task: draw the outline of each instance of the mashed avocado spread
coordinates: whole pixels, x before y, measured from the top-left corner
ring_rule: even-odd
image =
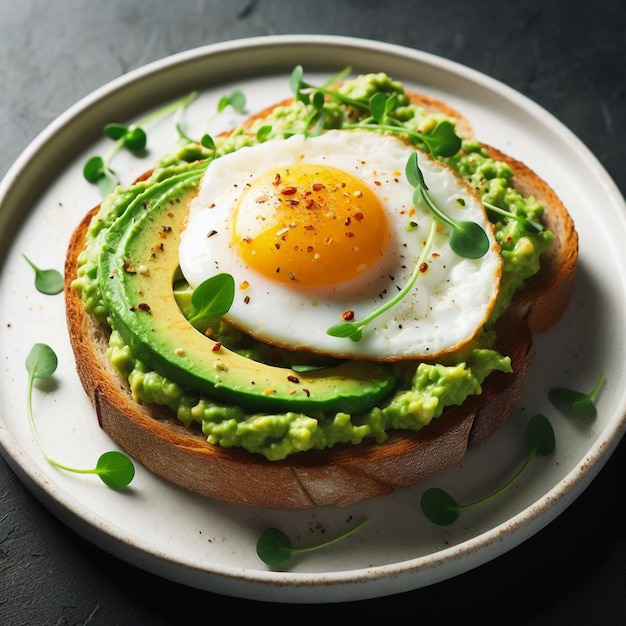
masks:
[[[529,229],[527,223],[499,213],[490,214],[504,261],[499,297],[489,322],[471,343],[460,352],[436,362],[401,362],[385,366],[395,381],[394,391],[375,407],[359,413],[328,411],[305,414],[301,411],[253,412],[235,403],[218,402],[207,395],[179,384],[146,365],[123,339],[103,301],[98,279],[99,258],[109,229],[129,208],[138,192],[180,175],[189,189],[195,189],[207,164],[213,159],[255,143],[309,131],[312,119],[322,120],[324,129],[372,125],[371,111],[349,103],[354,101],[369,102],[376,93],[395,96],[386,115],[397,126],[420,136],[431,134],[446,117],[429,113],[408,101],[403,85],[378,72],[345,81],[323,105],[296,98],[292,104],[275,108],[269,116],[238,128],[227,136],[217,137],[211,149],[188,139],[160,161],[149,179],[117,190],[106,198],[91,223],[74,286],[80,294],[88,313],[111,328],[108,356],[114,368],[127,380],[135,401],[167,406],[186,426],[200,429],[210,443],[226,447],[239,447],[277,461],[293,453],[328,448],[338,444],[357,444],[369,438],[382,443],[393,430],[417,431],[441,415],[446,406],[461,405],[469,396],[481,393],[483,381],[493,371],[511,372],[510,359],[495,349],[495,324],[526,279],[538,271],[540,255],[551,245],[554,236],[545,229]],[[539,224],[544,209],[532,198],[523,198],[512,186],[513,173],[506,163],[492,160],[476,140],[463,139],[459,150],[451,156],[436,156],[469,182],[484,202]],[[301,363],[303,356],[262,344],[220,320],[212,325],[212,339],[249,359],[264,363]]]

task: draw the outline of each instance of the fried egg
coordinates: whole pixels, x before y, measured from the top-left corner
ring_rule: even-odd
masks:
[[[473,221],[482,226],[489,238],[489,251],[479,259],[462,258],[450,249],[450,226],[437,222],[431,244],[424,250],[436,216],[422,201],[414,202],[414,189],[405,176],[406,162],[415,149],[397,136],[364,131],[333,130],[312,138],[299,135],[246,147],[217,159],[209,165],[189,210],[179,249],[180,270],[193,288],[221,271],[233,275],[237,293],[225,320],[254,337],[271,344],[344,358],[386,361],[433,358],[459,349],[473,338],[488,319],[498,293],[502,261],[498,245],[482,205],[468,186],[450,169],[418,151],[418,162],[431,197],[452,219]],[[364,327],[360,340],[330,335],[327,329],[343,321],[364,319],[376,310],[380,312]],[[421,266],[413,286],[395,305],[387,306],[410,281],[417,264]]]

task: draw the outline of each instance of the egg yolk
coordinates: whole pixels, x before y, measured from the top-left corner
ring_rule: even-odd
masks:
[[[326,286],[355,278],[380,259],[386,246],[389,231],[386,212],[374,191],[362,180],[342,170],[330,166],[299,163],[269,171],[254,180],[246,189],[233,213],[233,245],[240,257],[250,268],[275,281],[303,286]]]

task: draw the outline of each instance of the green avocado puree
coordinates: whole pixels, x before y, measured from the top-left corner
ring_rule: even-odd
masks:
[[[387,365],[397,381],[395,391],[378,406],[356,415],[339,412],[307,415],[289,411],[278,414],[251,413],[238,406],[219,403],[191,389],[186,389],[150,369],[135,356],[115,328],[111,328],[108,356],[114,368],[127,380],[135,401],[167,406],[185,426],[200,428],[209,442],[226,448],[239,447],[272,460],[281,460],[294,453],[329,448],[337,444],[358,444],[365,440],[385,441],[392,430],[417,431],[441,415],[446,406],[461,405],[469,396],[481,393],[483,381],[493,371],[511,372],[510,359],[496,350],[494,325],[524,281],[538,271],[540,255],[552,244],[553,236],[549,231],[531,232],[515,219],[499,216],[492,219],[504,260],[500,293],[491,319],[474,341],[457,354],[438,363],[406,362]],[[98,258],[108,229],[120,216],[121,211],[132,210],[134,198],[157,182],[192,168],[205,168],[210,160],[256,142],[297,132],[304,132],[311,109],[304,102],[297,101],[290,105],[278,107],[267,117],[248,128],[241,126],[228,136],[215,138],[215,152],[187,140],[161,160],[148,180],[119,188],[102,202],[100,210],[91,222],[84,251],[80,254],[78,277],[74,282],[88,313],[112,327],[112,321],[100,295],[97,276]],[[543,209],[533,198],[524,198],[513,187],[511,170],[507,164],[490,159],[478,142],[467,139],[456,155],[441,159],[471,184],[484,201],[540,223]],[[391,113],[397,124],[420,133],[430,133],[444,117],[431,114],[410,103],[402,84],[381,73],[360,76],[344,83],[339,91],[352,99],[368,99],[378,91],[397,95],[396,107]],[[276,349],[253,340],[223,323],[216,326],[214,340],[223,342],[229,349],[259,361],[276,358]],[[325,105],[325,129],[367,121],[359,109],[333,99]],[[289,353],[282,350],[282,357],[289,361]]]

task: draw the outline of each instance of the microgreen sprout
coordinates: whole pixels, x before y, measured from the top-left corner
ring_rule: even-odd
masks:
[[[333,76],[320,87],[304,81],[302,65],[294,68],[290,77],[290,87],[297,100],[312,108],[311,112],[304,125],[306,135],[314,136],[323,130],[325,121],[323,107],[326,97],[330,98],[342,104],[357,108],[365,116],[359,122],[343,124],[344,129],[362,129],[389,132],[406,136],[413,144],[422,144],[433,156],[450,157],[460,150],[462,143],[460,137],[456,135],[454,124],[448,120],[439,121],[430,133],[424,133],[409,129],[391,115],[399,105],[398,93],[386,94],[377,91],[371,98],[353,98],[330,86],[346,77],[351,71],[349,67]],[[270,131],[265,128],[261,137],[266,137]]]
[[[299,65],[292,70],[290,77],[289,85],[297,100],[301,101],[306,104],[310,104],[312,98],[317,100],[319,106],[320,98],[317,94],[328,95],[345,104],[360,108],[367,108],[368,103],[361,100],[351,98],[334,89],[330,89],[328,86],[341,80],[350,73],[351,68],[347,67],[340,72],[331,77],[321,86],[316,86],[303,80],[303,67]]]
[[[229,106],[233,108],[237,113],[244,114],[246,111],[246,98],[244,93],[241,90],[237,89],[228,94],[223,96],[219,99],[217,108],[218,112],[222,112]]]
[[[246,96],[241,90],[237,89],[228,94],[221,96],[217,105],[214,117],[221,113],[229,106],[234,109],[237,113],[242,114],[246,113]],[[200,141],[196,141],[186,134],[179,119],[180,115],[185,107],[179,107],[177,120],[175,126],[178,134],[180,138],[189,143],[198,143],[209,150],[215,151],[216,147],[214,139],[210,134],[206,133],[201,137]]]
[[[449,157],[457,153],[462,145],[462,140],[456,133],[454,125],[450,120],[440,120],[430,133],[423,133],[409,129],[391,115],[398,105],[398,95],[395,93],[388,96],[381,92],[377,92],[370,98],[369,105],[371,112],[371,118],[367,118],[355,124],[346,125],[345,128],[357,128],[382,131],[405,135],[414,144],[422,143],[427,150],[434,156]]]
[[[546,456],[551,455],[555,448],[555,438],[552,426],[547,418],[541,414],[536,414],[528,422],[526,433],[526,439],[528,452],[525,461],[513,477],[497,490],[486,496],[470,503],[461,505],[456,502],[454,498],[441,488],[429,488],[423,494],[420,502],[422,511],[429,520],[438,525],[445,526],[454,523],[464,511],[480,506],[494,499],[508,490],[516,483],[529,466],[531,462],[537,455]]]
[[[390,300],[367,316],[357,320],[344,321],[330,327],[326,331],[328,335],[341,338],[348,338],[356,342],[361,340],[363,331],[372,321],[401,301],[410,291],[416,283],[417,279],[422,272],[426,259],[430,253],[436,232],[436,222],[433,220],[426,243],[411,275],[406,285]]]
[[[407,162],[406,169],[407,180],[415,188],[414,201],[417,205],[421,199],[441,222],[448,224],[451,229],[449,241],[450,248],[458,255],[467,258],[473,259],[482,257],[488,252],[490,244],[487,234],[477,222],[456,220],[445,213],[439,208],[430,195],[422,173],[418,165],[417,152],[412,152]]]
[[[493,213],[518,221],[528,232],[535,233],[541,232],[545,229],[542,224],[501,208],[483,200],[482,203],[487,211]]]
[[[195,288],[191,296],[191,303],[194,308],[193,312],[188,320],[192,325],[204,319],[218,318],[226,314],[232,305],[234,298],[235,291],[234,282],[232,275],[225,273],[221,273],[207,279]]]
[[[563,409],[572,409],[578,414],[588,418],[595,418],[597,411],[595,404],[595,400],[603,385],[606,378],[605,373],[602,373],[591,391],[586,394],[582,392],[566,388],[558,388],[552,389],[549,393],[549,398],[552,404],[558,408]]]
[[[193,92],[183,98],[160,109],[148,115],[138,122],[128,126],[118,123],[110,123],[105,125],[103,130],[104,134],[115,142],[108,154],[104,158],[98,155],[90,158],[85,164],[83,170],[83,176],[89,182],[97,185],[103,197],[112,191],[119,183],[117,176],[110,166],[113,157],[124,148],[138,155],[145,149],[147,143],[147,136],[143,127],[155,119],[185,107],[197,98],[197,92]]]
[[[256,548],[257,554],[263,562],[272,567],[281,567],[287,564],[292,557],[297,554],[318,550],[329,546],[350,536],[362,528],[370,521],[368,517],[354,527],[342,534],[329,540],[308,547],[300,548],[295,548],[287,535],[280,530],[272,527],[264,530],[259,537],[257,541]]]
[[[23,257],[35,272],[35,288],[40,292],[47,295],[55,295],[61,292],[64,286],[64,282],[63,275],[58,271],[54,269],[42,269],[37,266],[23,253]]]
[[[32,400],[34,383],[35,379],[43,379],[51,377],[55,373],[58,363],[58,358],[54,351],[47,344],[37,343],[32,348],[26,360],[26,367],[29,373],[27,402],[29,422],[33,436],[45,459],[51,464],[65,471],[80,474],[96,474],[109,487],[113,489],[120,489],[125,487],[134,479],[135,469],[133,463],[126,455],[117,451],[106,452],[99,457],[95,469],[78,469],[69,467],[53,459],[46,451],[35,423],[33,412]]]

